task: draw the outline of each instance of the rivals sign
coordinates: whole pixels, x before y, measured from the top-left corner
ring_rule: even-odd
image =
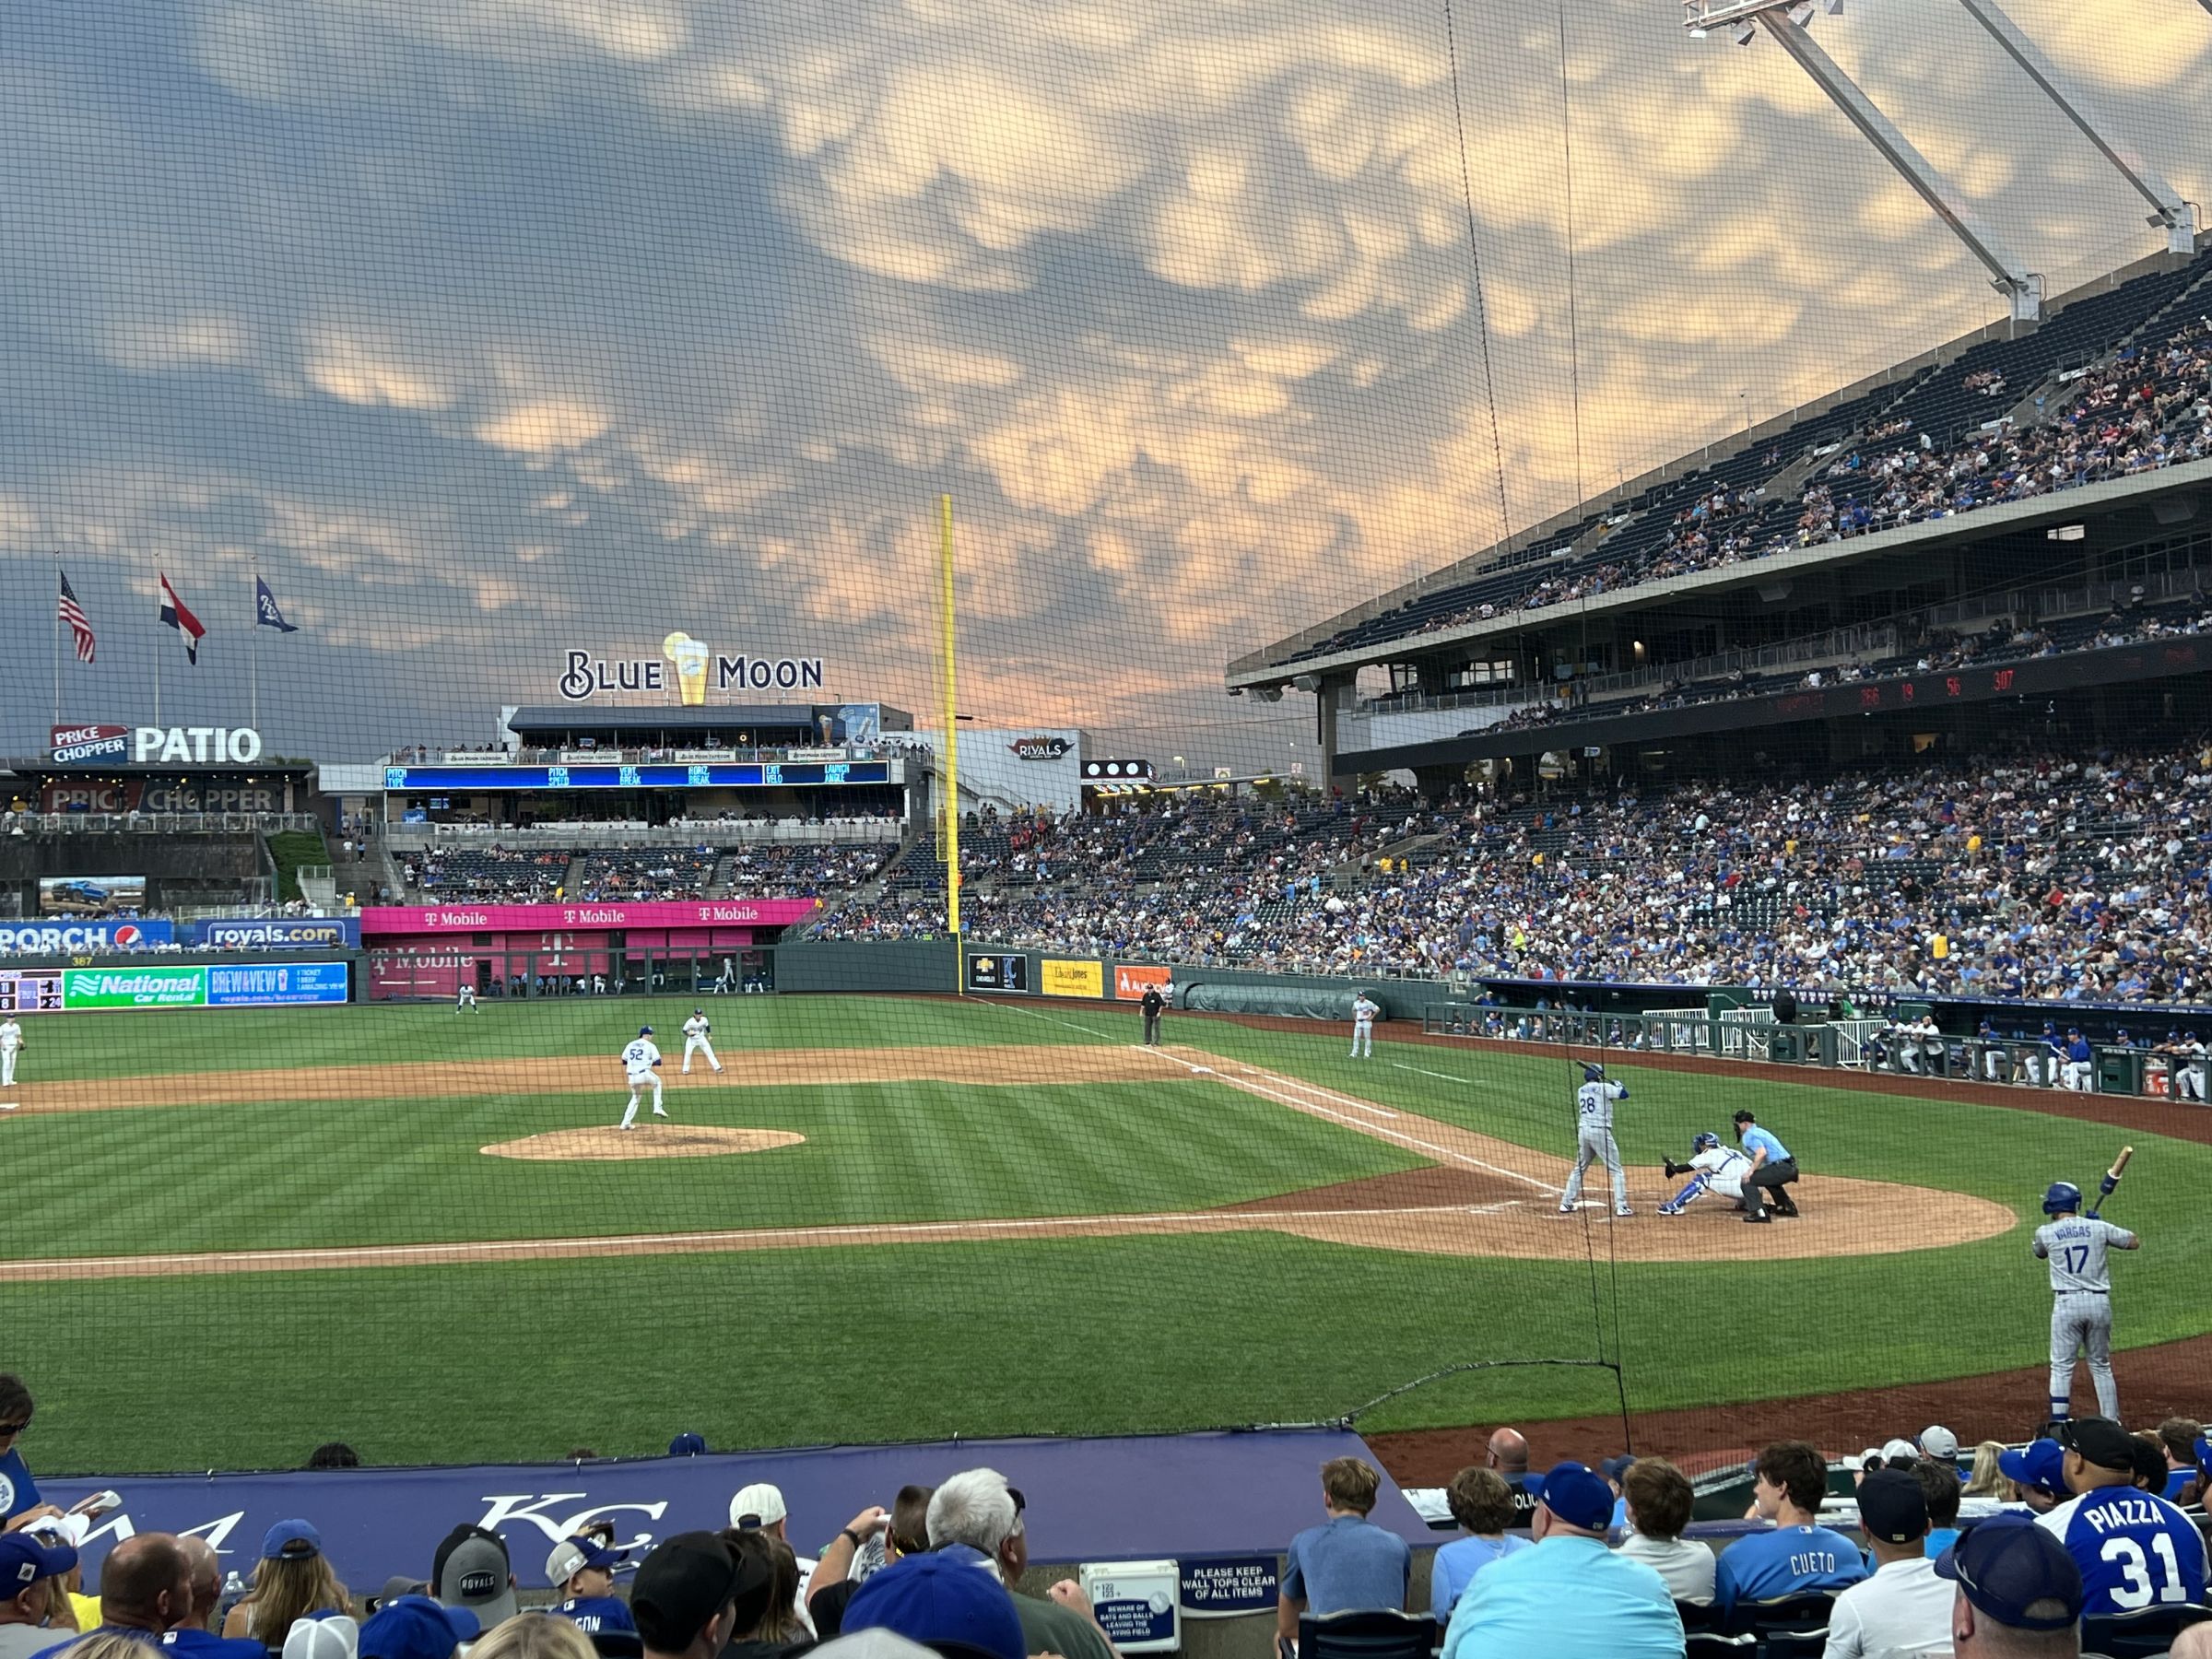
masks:
[[[1058,759],[1065,755],[1072,746],[1067,739],[1056,736],[1037,735],[1018,738],[1008,744],[1008,749],[1019,759],[1026,760],[1046,760]]]

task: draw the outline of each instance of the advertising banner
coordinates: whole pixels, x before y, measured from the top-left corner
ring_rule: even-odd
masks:
[[[1046,996],[1099,999],[1104,995],[1102,963],[1096,960],[1068,960],[1047,958],[1041,959],[1041,992]]]
[[[56,955],[136,950],[173,943],[173,924],[166,920],[121,921],[84,920],[64,923],[0,923],[0,954]]]
[[[331,949],[358,947],[360,942],[360,923],[357,917],[335,918],[254,918],[211,920],[195,924],[197,942],[206,948],[248,950]]]
[[[254,964],[162,964],[40,971],[37,974],[0,975],[0,980],[15,984],[18,1004],[27,1011],[69,1012],[179,1007],[250,1007],[342,1004],[348,1000],[349,969],[346,962],[287,962]],[[36,978],[44,983],[33,996],[22,989]]]
[[[206,997],[207,968],[195,965],[65,970],[63,976],[64,1000],[65,1011],[204,1006]]]
[[[144,910],[146,901],[146,877],[139,875],[86,877],[39,877],[39,900],[41,914],[106,914]]]
[[[124,760],[128,759],[132,728],[121,724],[92,724],[69,726],[56,725],[50,728],[50,757],[56,764],[71,764],[100,760]]]
[[[434,933],[651,928],[731,925],[773,926],[795,924],[812,918],[820,901],[811,899],[578,904],[459,904],[439,907],[370,907],[360,912],[360,934],[370,936]]]
[[[214,965],[206,969],[208,1006],[266,1006],[341,1004],[348,1000],[348,966],[341,962],[286,963],[250,965]]]
[[[1119,964],[1115,968],[1114,999],[1125,1001],[1140,1001],[1147,990],[1158,989],[1165,995],[1171,982],[1171,970],[1162,966]]]
[[[1028,993],[1027,956],[1019,954],[970,953],[967,965],[967,990],[980,993]]]
[[[196,783],[138,780],[51,780],[41,787],[41,812],[149,813],[231,812],[273,813],[283,809],[282,791],[278,785],[258,782]]]

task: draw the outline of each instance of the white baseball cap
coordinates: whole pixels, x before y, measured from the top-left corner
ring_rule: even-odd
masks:
[[[1917,1462],[1921,1451],[1909,1441],[1900,1438],[1887,1441],[1881,1450],[1883,1460],[1901,1459],[1909,1463]]]
[[[349,1616],[335,1615],[319,1619],[303,1618],[295,1620],[283,1643],[281,1659],[357,1659],[359,1625]]]
[[[729,1512],[730,1524],[742,1530],[751,1530],[771,1526],[784,1520],[787,1514],[785,1500],[779,1488],[771,1483],[753,1483],[739,1489],[732,1499]]]
[[[1938,1459],[1951,1459],[1957,1456],[1959,1447],[1957,1436],[1948,1429],[1939,1426],[1932,1426],[1924,1430],[1920,1438],[1920,1449],[1928,1457]]]

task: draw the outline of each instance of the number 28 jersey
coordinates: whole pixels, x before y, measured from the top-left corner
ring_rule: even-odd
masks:
[[[2077,1290],[2108,1292],[2111,1287],[2107,1245],[2126,1248],[2135,1242],[2135,1234],[2092,1217],[2070,1217],[2045,1224],[2034,1232],[2033,1253],[2050,1262],[2050,1288],[2055,1292]]]
[[[2060,1506],[2039,1519],[2065,1543],[2083,1574],[2086,1615],[2099,1617],[2152,1606],[2201,1602],[2205,1594],[2206,1575],[2205,1543],[2194,1524],[2175,1506],[2155,1495],[2124,1486],[2092,1490]]]

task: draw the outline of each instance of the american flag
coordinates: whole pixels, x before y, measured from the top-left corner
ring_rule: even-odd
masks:
[[[94,632],[67,580],[65,573],[61,573],[57,618],[69,627],[74,638],[76,655],[80,662],[89,665],[95,661],[96,642]]]

